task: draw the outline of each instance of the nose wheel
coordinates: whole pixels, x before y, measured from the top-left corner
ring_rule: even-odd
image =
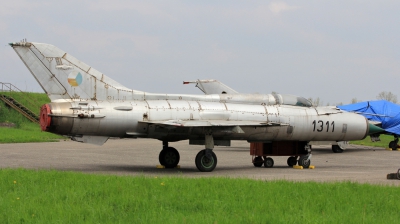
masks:
[[[303,166],[305,168],[309,168],[311,163],[311,160],[310,160],[308,155],[304,155],[306,156],[300,156],[299,161],[298,159],[298,164],[299,166]]]

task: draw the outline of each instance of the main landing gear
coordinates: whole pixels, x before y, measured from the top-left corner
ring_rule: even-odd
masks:
[[[210,172],[214,170],[217,164],[217,158],[214,152],[210,149],[204,149],[199,152],[196,157],[195,160],[196,167],[197,167],[199,171],[206,172]]]
[[[175,168],[178,164],[180,160],[180,157],[179,153],[176,149],[172,147],[168,147],[168,142],[164,141],[163,142],[163,148],[160,153],[159,156],[159,160],[160,164],[164,166],[166,168]]]
[[[205,149],[200,151],[197,155],[195,159],[195,164],[198,170],[202,172],[210,172],[214,170],[217,164],[217,155],[213,152],[214,144],[212,135],[205,135]],[[179,152],[174,148],[168,146],[168,141],[163,141],[163,148],[159,155],[159,160],[160,164],[167,168],[174,168],[178,165],[180,158]]]
[[[217,157],[213,151],[214,146],[214,142],[213,137],[211,134],[206,134],[205,137],[205,149],[200,151],[197,155],[195,159],[195,164],[199,171],[204,172],[210,172],[214,170],[217,164]]]

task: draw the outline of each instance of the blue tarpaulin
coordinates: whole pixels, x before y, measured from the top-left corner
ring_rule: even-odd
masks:
[[[365,117],[369,120],[374,121],[381,122],[382,128],[388,132],[395,134],[400,135],[400,105],[395,104],[391,102],[383,100],[378,100],[376,101],[369,101],[352,104],[347,105],[337,106],[339,108],[345,111],[352,112],[356,112]]]

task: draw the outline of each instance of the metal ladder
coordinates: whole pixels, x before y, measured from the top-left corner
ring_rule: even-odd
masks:
[[[0,82],[0,100],[4,101],[6,104],[20,113],[33,122],[38,123],[39,123],[39,115],[36,114],[30,110],[25,106],[19,102],[13,97],[14,93],[18,93],[18,98],[25,100],[27,102],[34,102],[34,100],[29,98],[25,93],[10,83],[4,83]],[[35,107],[35,103],[30,103],[31,108]]]

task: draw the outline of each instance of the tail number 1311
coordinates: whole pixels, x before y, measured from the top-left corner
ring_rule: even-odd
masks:
[[[316,131],[321,132],[325,130],[327,131],[325,132],[330,132],[328,131],[334,132],[335,124],[335,123],[333,120],[332,122],[328,121],[325,122],[321,120],[316,121],[315,119],[312,123],[313,127],[313,128],[314,133]]]

